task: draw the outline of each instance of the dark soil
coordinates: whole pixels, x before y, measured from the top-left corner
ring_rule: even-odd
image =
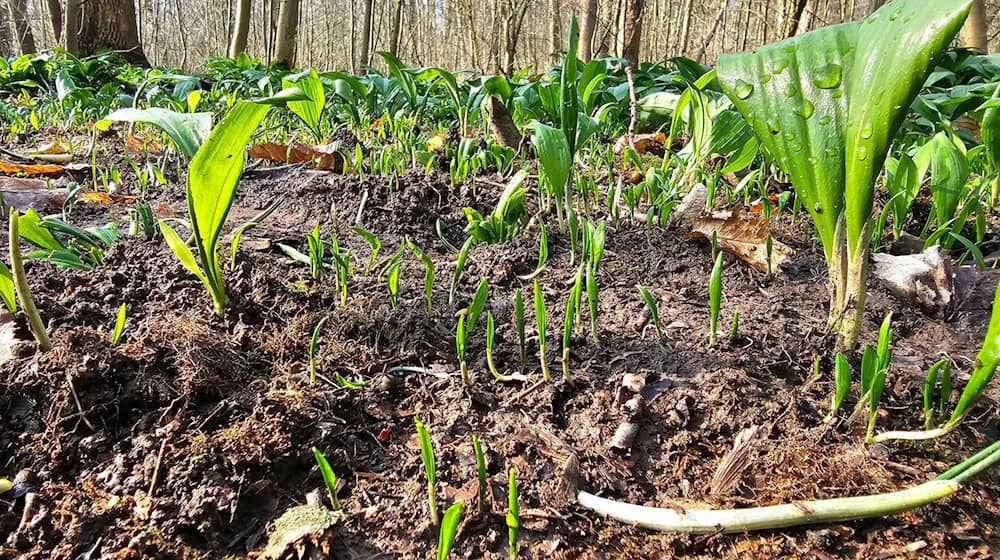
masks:
[[[279,173],[251,173],[243,181],[229,221],[234,229],[283,193],[287,199],[276,213],[245,235],[228,281],[231,303],[224,317],[215,317],[206,291],[162,243],[124,237],[107,252],[105,264],[86,274],[30,262],[31,287],[56,349],[6,363],[0,372],[0,470],[8,476],[28,470],[33,493],[0,501],[0,557],[36,559],[245,557],[261,549],[275,518],[323,485],[310,448],[323,450],[341,481],[340,502],[350,515],[334,534],[334,558],[433,558],[437,533],[428,523],[426,485],[412,419],[417,416],[431,428],[437,456],[439,505],[463,498],[468,506],[453,556],[461,558],[505,558],[506,470],[517,469],[522,517],[521,548],[524,558],[998,558],[1000,513],[996,472],[938,503],[889,518],[750,534],[693,536],[651,533],[601,518],[561,498],[563,462],[575,453],[584,489],[607,497],[660,507],[740,507],[891,491],[923,482],[1000,436],[995,388],[960,429],[939,441],[864,446],[862,425],[827,427],[821,422],[829,407],[832,340],[825,333],[827,294],[822,253],[802,243],[801,225],[786,225],[779,236],[797,255],[772,282],[735,260],[725,263],[721,344],[709,348],[707,279],[712,265],[707,242],[682,240],[683,233],[625,223],[610,228],[600,275],[600,344],[581,334],[570,351],[575,390],[560,381],[529,388],[541,377],[529,303],[528,383],[500,383],[490,376],[485,363],[483,326],[471,338],[473,389],[462,388],[454,348],[455,317],[484,276],[490,283],[489,307],[498,325],[498,367],[509,373],[521,369],[513,320],[514,289],[531,293],[531,283],[517,278],[535,269],[538,230],[503,245],[473,247],[452,307],[447,292],[464,223],[463,206],[489,211],[501,191],[500,178],[480,179],[475,190],[451,191],[446,176],[411,174],[392,181],[290,169]],[[894,358],[878,429],[919,429],[923,374],[943,351],[953,358],[960,380],[969,373],[986,325],[988,302],[941,319],[927,316],[871,286],[863,340],[871,344],[884,314],[894,311]],[[306,233],[316,224],[353,250],[357,272],[350,280],[347,306],[341,306],[331,276],[319,282],[275,249],[278,242],[304,249]],[[550,222],[550,262],[540,277],[549,311],[548,357],[554,377],[561,376],[561,321],[573,273],[568,237]],[[423,296],[423,266],[410,254],[403,260],[401,302],[394,310],[378,270],[406,237],[433,256],[437,275],[431,313]],[[624,373],[645,376],[647,408],[631,453],[611,450],[612,435],[625,418],[619,395]],[[732,491],[710,496],[709,481],[737,433],[754,425],[764,432]],[[477,487],[471,435],[485,443],[492,494],[487,516],[473,514]],[[365,275],[369,246],[350,229],[365,197],[360,223],[384,245],[371,275]],[[184,214],[182,188],[149,193],[159,215]],[[655,292],[666,339],[658,343],[635,283]],[[318,350],[318,382],[309,384],[308,344],[315,324],[329,315]],[[80,210],[80,219],[99,224],[128,213],[128,204]],[[129,313],[123,343],[111,347],[108,334],[122,302]],[[347,390],[333,381],[336,375],[371,381],[365,389]],[[739,311],[739,336],[728,341],[729,317]],[[826,355],[816,379],[812,361]],[[446,243],[434,232],[439,219]]]

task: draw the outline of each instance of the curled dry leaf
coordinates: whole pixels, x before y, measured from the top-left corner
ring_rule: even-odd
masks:
[[[741,214],[739,206],[729,214],[716,214],[698,219],[685,239],[699,238],[712,239],[714,233],[721,249],[735,255],[754,268],[762,272],[768,272],[767,239],[771,229],[771,220],[758,216]],[[795,253],[790,247],[772,238],[771,272],[775,274],[780,273],[780,265]]]
[[[288,145],[268,142],[251,146],[249,150],[249,157],[270,161],[291,163],[314,162],[317,170],[342,170],[345,162],[336,145],[320,145],[296,144]]]
[[[640,134],[633,135],[633,142],[636,152],[640,154],[651,153],[657,155],[663,154],[666,137],[661,131],[660,133]],[[628,136],[625,135],[618,138],[614,146],[615,152],[621,154],[628,145]]]
[[[162,153],[163,149],[162,143],[154,139],[129,134],[124,137],[125,147],[127,151],[135,153],[141,153],[158,154]]]
[[[65,170],[64,166],[53,164],[21,164],[0,160],[0,173],[11,174],[42,175],[57,175],[62,174]]]
[[[115,203],[133,203],[137,198],[137,196],[129,195],[115,195],[97,191],[81,193],[77,198],[78,202],[93,204],[102,204],[109,205]]]

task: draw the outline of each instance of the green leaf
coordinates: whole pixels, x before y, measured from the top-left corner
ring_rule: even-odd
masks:
[[[910,157],[904,154],[898,161],[886,184],[887,189],[892,198],[891,204],[893,215],[893,232],[898,237],[902,230],[907,215],[911,206],[919,191],[920,185],[920,178],[916,164]]]
[[[570,148],[565,135],[559,130],[533,120],[531,126],[534,132],[532,142],[539,159],[541,171],[557,198],[560,198],[566,187],[571,169],[572,159]]]
[[[111,336],[111,345],[117,345],[120,341],[123,335],[126,319],[126,304],[122,303],[116,315],[116,319]]]
[[[6,307],[12,314],[17,310],[16,302],[16,295],[13,276],[6,264],[0,261],[0,297]]]
[[[450,555],[461,519],[465,502],[457,501],[448,508],[443,516],[440,530],[436,560],[446,560]]]
[[[429,432],[421,421],[415,417],[414,419],[418,435],[421,451],[421,455],[427,478],[429,484],[433,486],[436,481],[436,472],[435,459],[433,447]]]
[[[992,379],[1000,362],[1000,285],[998,285],[995,295],[989,326],[980,351],[977,355],[976,366],[962,393],[950,419],[949,424],[961,421],[970,411],[981,396]]]
[[[318,74],[312,68],[282,79],[282,88],[298,87],[309,98],[301,101],[290,101],[286,104],[290,110],[303,121],[313,134],[314,139],[319,142],[322,138],[321,125],[321,118],[326,101],[323,85]]]
[[[369,274],[374,264],[381,247],[381,242],[375,235],[359,226],[357,226],[352,228],[352,230],[364,239],[370,248],[370,253],[368,262],[366,268],[366,275]]]
[[[325,484],[328,490],[328,494],[331,502],[332,509],[335,511],[342,509],[336,496],[337,490],[336,486],[337,482],[336,476],[331,466],[323,454],[316,447],[312,447],[314,456]]]
[[[988,164],[993,173],[1000,173],[1000,85],[999,83],[993,93],[993,97],[990,101],[995,104],[984,111],[981,121],[980,132]]]
[[[861,390],[861,394],[866,395],[870,394],[873,381],[878,370],[878,355],[875,349],[870,346],[866,346],[865,350],[862,357],[860,378]]]
[[[717,64],[722,88],[751,124],[767,149],[788,175],[814,220],[829,261],[833,255],[836,223],[842,210],[845,214],[847,248],[852,259],[867,247],[867,239],[861,239],[871,214],[875,180],[880,173],[889,147],[936,58],[961,28],[970,7],[971,0],[940,0],[931,4],[901,0],[892,0],[864,21],[827,27],[746,53],[720,56]]]
[[[469,333],[473,331],[480,315],[485,307],[488,298],[489,288],[488,279],[482,278],[473,297],[473,299],[468,309],[467,318],[467,329]]]
[[[113,112],[94,125],[101,130],[106,130],[112,122],[141,122],[155,125],[164,131],[187,158],[192,158],[211,133],[212,125],[212,112],[190,113],[182,113],[156,107],[145,109],[124,108]]]
[[[165,240],[172,251],[184,267],[204,282],[206,281],[204,276],[191,250],[183,240],[179,236],[173,228],[169,226],[166,222],[161,220],[159,226]]]
[[[837,353],[835,361],[835,391],[832,404],[831,415],[835,414],[841,407],[849,391],[851,383],[851,368],[847,358],[841,353]]]
[[[923,390],[923,398],[926,423],[925,429],[929,429],[933,416],[934,407],[933,403],[935,390],[939,376],[939,371],[943,368],[950,370],[951,362],[950,358],[944,358],[934,363],[929,370],[925,379]],[[944,374],[950,378],[950,371]]]
[[[951,136],[941,131],[919,150],[914,159],[918,169],[930,169],[930,188],[938,227],[941,227],[955,216],[969,173],[969,163],[963,148],[959,148]]]
[[[64,245],[54,237],[48,229],[42,226],[42,220],[34,209],[28,209],[25,213],[19,216],[18,221],[18,225],[20,237],[35,246],[48,251],[54,251],[66,249]]]
[[[577,124],[579,113],[577,92],[578,70],[577,72],[578,61],[577,57],[578,47],[579,30],[575,14],[570,16],[568,48],[563,63],[560,80],[560,126],[567,141],[568,153],[572,156],[576,151]]]
[[[888,312],[880,326],[876,350],[878,361],[878,370],[887,370],[891,356],[890,352],[890,348],[893,338],[893,333],[891,328],[892,320],[892,312]]]

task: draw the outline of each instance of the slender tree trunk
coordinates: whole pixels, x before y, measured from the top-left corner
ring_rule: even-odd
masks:
[[[560,9],[560,0],[550,0],[550,6],[551,16],[549,22],[549,34],[551,42],[551,47],[550,51],[553,55],[563,49],[560,25],[560,20],[561,16]]]
[[[969,15],[965,23],[961,33],[961,38],[963,46],[984,53],[988,52],[987,22],[986,15],[985,0],[975,0]]]
[[[712,41],[720,26],[728,4],[728,0],[722,0],[720,8],[715,17],[710,31],[707,37],[702,42],[695,54],[693,55],[693,59],[700,62],[704,56],[706,50],[708,46]]]
[[[403,16],[403,0],[396,0],[394,8],[394,12],[392,22],[391,34],[389,46],[389,51],[395,56],[399,57],[400,39]]]
[[[28,18],[26,0],[8,0],[8,5],[14,25],[15,35],[19,50],[21,54],[29,54],[37,52],[34,39]]]
[[[130,63],[147,67],[149,64],[139,41],[134,2],[130,0],[87,0],[81,3],[81,23],[79,37],[79,53],[84,56],[95,54],[100,50],[105,49],[117,51]],[[66,25],[67,30],[72,29]]]
[[[231,40],[228,47],[228,57],[235,58],[246,51],[250,24],[250,18],[252,7],[251,0],[237,0],[237,7],[234,18]]]
[[[623,25],[623,39],[622,56],[628,61],[630,66],[634,68],[638,68],[642,31],[642,14],[646,0],[627,0],[625,6],[625,13]]]
[[[292,68],[295,64],[296,44],[298,28],[299,0],[282,0],[279,9],[278,22],[276,30],[276,38],[274,62],[282,63]]]
[[[692,0],[684,0],[682,11],[683,20],[682,21],[681,31],[679,47],[679,54],[685,54],[687,50],[690,33],[691,14]]]
[[[362,19],[360,23],[361,29],[360,41],[358,53],[360,56],[356,66],[360,69],[364,65],[369,64],[371,41],[372,16],[374,0],[363,0],[364,4],[364,9],[362,15]]]
[[[62,9],[59,0],[47,0],[47,6],[54,35],[55,42],[59,44],[61,40],[63,22]]]
[[[13,29],[9,20],[9,11],[4,4],[0,4],[0,56],[7,57],[14,54],[15,44]]]
[[[79,35],[81,8],[81,0],[67,0],[63,14],[63,38],[62,47],[69,53],[75,56],[80,54]]]
[[[589,61],[592,57],[592,47],[597,16],[597,0],[580,0],[581,22],[581,28],[579,41],[580,47],[580,59],[585,62]]]

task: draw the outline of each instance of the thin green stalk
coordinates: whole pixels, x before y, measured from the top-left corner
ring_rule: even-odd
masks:
[[[472,435],[472,442],[476,460],[477,472],[477,477],[479,486],[478,499],[478,513],[483,516],[487,510],[487,506],[486,502],[488,494],[488,488],[486,470],[485,456],[480,443],[479,439],[476,435]]]
[[[546,312],[544,300],[540,285],[536,279],[533,284],[535,313],[539,340],[539,357],[544,380],[551,381],[551,377],[546,358]]]
[[[50,341],[43,321],[32,298],[22,259],[20,248],[19,220],[20,216],[17,210],[11,207],[9,211],[9,246],[11,265],[11,270],[17,295],[32,332],[38,344],[40,351],[46,352],[52,349],[52,345]]]

